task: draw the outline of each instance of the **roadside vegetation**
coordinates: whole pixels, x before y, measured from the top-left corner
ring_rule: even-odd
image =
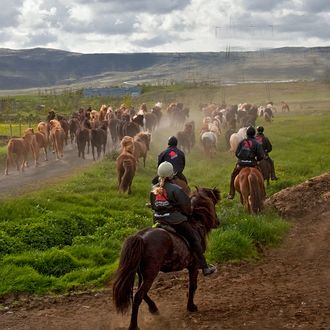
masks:
[[[40,186],[39,190],[27,193],[16,198],[0,199],[0,295],[16,293],[46,294],[100,288],[107,284],[115,269],[123,240],[140,229],[152,225],[151,209],[144,207],[149,198],[150,182],[156,172],[156,161],[158,153],[166,146],[167,137],[177,131],[168,127],[153,135],[151,150],[148,155],[145,168],[140,164],[133,182],[132,195],[118,194],[116,184],[115,156],[111,155],[75,176],[48,187]],[[280,180],[271,183],[267,190],[268,195],[330,170],[330,134],[329,130],[330,112],[330,96],[326,94],[327,84],[300,84],[273,85],[273,100],[279,101],[283,99],[291,105],[291,113],[281,113],[279,108],[272,123],[265,123],[263,119],[258,119],[258,124],[262,124],[273,145],[272,157]],[[235,156],[226,150],[225,141],[221,137],[217,155],[214,159],[206,159],[199,145],[188,155],[185,173],[191,186],[218,187],[223,198],[216,209],[222,226],[211,232],[207,254],[208,261],[216,263],[254,261],[260,258],[260,248],[270,247],[280,243],[289,229],[289,223],[270,210],[256,216],[248,215],[240,204],[238,195],[233,201],[225,199],[228,192],[230,174],[235,163]],[[223,94],[221,89],[213,87],[178,89],[151,89],[137,99],[115,100],[116,104],[131,102],[137,106],[143,102],[152,105],[159,100],[165,103],[178,100],[191,108],[191,116],[199,127],[202,115],[199,111],[199,103],[221,102]],[[226,102],[238,103],[244,100],[258,103],[267,102],[264,86],[229,86],[226,91]],[[82,100],[84,104],[93,103],[98,110],[100,104],[110,102],[105,99]],[[5,147],[0,149],[0,158],[4,159]]]

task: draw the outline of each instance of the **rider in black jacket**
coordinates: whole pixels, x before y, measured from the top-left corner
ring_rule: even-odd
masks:
[[[240,170],[244,167],[255,167],[258,161],[262,160],[264,157],[264,152],[260,144],[256,141],[255,136],[256,132],[254,127],[250,126],[246,132],[247,138],[242,140],[239,144],[236,150],[235,154],[238,159],[234,169],[231,175],[230,190],[229,194],[227,198],[229,199],[233,199],[235,195],[234,181],[236,176],[239,174]]]
[[[269,157],[269,154],[272,150],[272,145],[269,139],[264,134],[264,127],[262,126],[258,126],[257,128],[256,141],[260,144],[262,145],[265,155],[264,159],[269,162],[271,171],[270,172],[271,180],[278,180],[275,173],[274,161]]]
[[[175,136],[171,136],[168,140],[168,146],[164,151],[159,154],[158,158],[158,162],[157,166],[166,161],[172,164],[174,169],[175,176],[183,180],[187,183],[188,183],[186,178],[183,173],[183,171],[185,167],[185,155],[183,151],[177,148],[177,144],[178,142],[176,137]],[[152,181],[153,184],[156,184],[158,181],[158,176],[156,176]]]
[[[216,271],[216,267],[214,266],[208,265],[203,254],[201,243],[195,231],[189,223],[189,217],[191,214],[191,202],[189,196],[177,185],[170,182],[174,174],[174,170],[172,164],[168,162],[163,162],[158,167],[159,182],[153,186],[150,196],[151,207],[154,211],[154,221],[160,223],[164,223],[173,227],[177,233],[183,236],[187,239],[191,246],[193,253],[198,261],[204,275],[209,275]]]

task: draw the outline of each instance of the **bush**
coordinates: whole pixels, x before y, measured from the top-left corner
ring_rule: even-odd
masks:
[[[257,254],[255,247],[251,239],[247,237],[236,231],[232,230],[223,231],[219,229],[213,232],[210,238],[207,254],[207,258],[212,262],[224,262],[228,261],[233,262],[244,260],[248,260],[256,258]]]
[[[1,265],[0,270],[0,294],[14,293],[18,293],[22,292],[27,293],[39,293],[39,294],[47,292],[49,287],[52,287],[54,283],[54,279],[51,277],[47,277],[40,274],[30,266],[19,266],[12,264],[7,264],[5,265]]]
[[[3,259],[3,264],[7,265],[12,264],[18,267],[22,267],[29,266],[39,273],[45,275],[58,277],[70,272],[75,269],[82,266],[84,264],[79,263],[77,259],[67,252],[62,250],[53,250],[55,249],[44,252],[29,252],[16,256],[8,256]]]
[[[24,250],[25,249],[25,245],[18,239],[14,237],[9,236],[8,234],[3,231],[0,231],[0,257],[5,254],[18,253]]]

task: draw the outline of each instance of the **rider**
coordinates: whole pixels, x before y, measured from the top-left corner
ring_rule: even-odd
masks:
[[[174,169],[175,176],[181,179],[187,183],[188,183],[186,178],[183,173],[182,173],[185,167],[185,155],[183,151],[177,148],[178,141],[176,137],[175,136],[171,136],[168,140],[168,148],[159,154],[158,158],[158,162],[157,166],[159,166],[162,162],[166,161],[171,163],[173,165]],[[156,184],[158,181],[158,176],[156,176],[152,181],[153,184]]]
[[[264,157],[264,153],[262,148],[260,144],[256,141],[255,136],[256,132],[254,126],[249,126],[246,132],[247,138],[242,140],[239,144],[236,150],[235,154],[238,160],[233,171],[231,175],[230,190],[229,194],[227,198],[229,199],[233,199],[235,195],[234,181],[236,176],[239,174],[240,170],[244,167],[255,167],[258,161],[262,160]]]
[[[262,126],[258,126],[257,128],[256,141],[260,144],[262,145],[263,149],[265,154],[264,159],[268,161],[270,165],[271,171],[271,180],[278,180],[278,179],[275,174],[275,171],[274,162],[269,156],[269,154],[272,150],[272,145],[270,141],[264,134],[264,127]]]
[[[150,196],[151,207],[154,211],[154,221],[160,223],[164,223],[174,228],[176,232],[186,238],[190,244],[193,254],[199,263],[199,268],[201,268],[205,276],[211,274],[216,271],[216,267],[212,265],[208,265],[203,254],[201,243],[197,233],[191,226],[189,223],[189,217],[191,214],[191,201],[187,194],[177,185],[172,183],[171,180],[174,175],[174,170],[172,164],[166,161],[158,165],[158,170],[159,182],[153,186]]]

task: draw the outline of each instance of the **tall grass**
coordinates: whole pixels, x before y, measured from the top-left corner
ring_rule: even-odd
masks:
[[[0,200],[0,294],[23,292],[40,294],[103,286],[117,267],[117,260],[123,240],[136,231],[152,224],[152,211],[144,206],[149,197],[150,183],[156,171],[157,154],[165,148],[168,136],[175,134],[178,129],[167,126],[153,134],[151,149],[148,155],[145,169],[140,165],[134,178],[131,195],[118,194],[116,184],[115,161],[109,157],[59,184],[15,198]],[[235,163],[235,156],[226,150],[224,138],[220,138],[217,155],[214,159],[206,159],[198,142],[193,151],[188,155],[185,173],[191,186],[219,187],[223,199],[217,207],[217,212],[221,220],[221,227],[213,231],[210,236],[207,258],[213,262],[232,262],[258,259],[258,249],[263,246],[272,246],[280,243],[289,227],[288,223],[274,213],[266,212],[257,216],[247,215],[237,198],[231,202],[225,198],[229,188],[229,177]],[[271,154],[280,180],[272,183],[267,189],[268,195],[321,173],[330,171],[330,134],[327,128],[330,117],[330,108],[319,112],[310,113],[298,110],[287,114],[278,113],[271,124],[258,120],[265,128],[265,133],[272,141],[274,150]],[[195,91],[195,98],[188,101],[188,96],[194,91],[189,89],[182,99],[191,105],[191,116],[196,122],[198,128],[201,121],[201,114],[198,109],[198,103],[203,97]],[[153,95],[150,98],[156,101],[172,97],[167,94]]]

